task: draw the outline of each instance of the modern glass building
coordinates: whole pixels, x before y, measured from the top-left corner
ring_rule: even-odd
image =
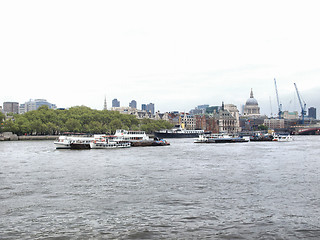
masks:
[[[316,108],[312,107],[311,106],[308,110],[308,116],[311,118],[316,119]]]
[[[155,110],[154,109],[154,103],[150,103],[148,104],[142,104],[141,106],[141,110],[144,110],[151,113],[152,114],[154,114]]]
[[[154,104],[153,103],[149,103],[148,105],[147,103],[147,111],[148,111],[152,114],[154,114],[155,110],[154,109]]]
[[[112,107],[120,107],[120,101],[116,100],[118,99],[113,99],[112,102]]]
[[[129,107],[134,108],[136,109],[137,107],[137,102],[134,100],[133,100],[129,103]]]
[[[25,104],[20,104],[20,113],[23,113],[31,111],[36,110],[41,106],[46,105],[51,109],[55,109],[57,108],[55,104],[52,104],[47,101],[48,100],[42,99],[30,99],[29,101],[24,103]]]

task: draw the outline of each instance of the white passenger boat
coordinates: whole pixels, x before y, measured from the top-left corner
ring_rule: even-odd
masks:
[[[148,135],[143,131],[130,131],[118,129],[114,135],[95,135],[92,137],[67,136],[60,136],[54,143],[57,149],[84,149],[99,148],[103,149],[110,148],[123,148],[133,146],[166,146],[171,144],[162,139],[150,139]]]
[[[244,137],[235,136],[223,133],[219,134],[206,134],[198,135],[200,136],[193,141],[196,143],[234,143],[245,142],[249,142],[249,139]]]
[[[287,134],[274,134],[272,141],[284,142],[288,142],[293,141],[293,137],[291,135]]]
[[[115,136],[101,136],[101,137],[90,142],[90,148],[93,149],[108,149],[123,148],[127,148],[131,147],[131,146],[130,142],[124,140]]]
[[[175,128],[171,129],[167,129],[156,131],[154,132],[155,136],[162,139],[163,138],[193,138],[197,137],[202,134],[206,134],[204,130],[188,130],[181,127],[181,125],[176,125]]]
[[[94,137],[87,137],[63,136],[59,136],[59,138],[55,141],[54,142],[55,147],[56,145],[56,149],[73,149],[71,148],[78,149],[84,149],[89,147],[90,142],[94,140]]]
[[[137,131],[118,129],[115,134],[116,138],[116,140],[122,141],[126,141],[130,142],[132,147],[136,147],[155,146],[167,146],[171,144],[166,140],[157,138],[151,139],[149,137],[144,131]]]
[[[59,138],[58,139],[54,141],[54,145],[56,146],[56,149],[69,149],[70,147],[70,139],[69,139],[65,136],[59,136]]]
[[[141,141],[146,141],[150,140],[149,136],[143,131],[137,131],[118,129],[114,135],[115,136],[119,139],[121,139],[124,141],[136,142]]]

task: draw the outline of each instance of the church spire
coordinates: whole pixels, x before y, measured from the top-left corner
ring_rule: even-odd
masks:
[[[253,93],[252,87],[251,89],[250,98],[254,98]]]
[[[107,104],[106,97],[105,95],[104,104],[104,110],[107,110]]]

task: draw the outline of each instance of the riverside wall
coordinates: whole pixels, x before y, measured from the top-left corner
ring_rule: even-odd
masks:
[[[36,136],[30,135],[17,136],[17,135],[10,132],[5,132],[1,134],[0,135],[0,141],[10,141],[27,140],[54,140],[58,138],[58,136],[54,135],[46,135]]]

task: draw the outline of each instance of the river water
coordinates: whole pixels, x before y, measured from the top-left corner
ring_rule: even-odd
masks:
[[[170,139],[171,146],[104,150],[56,150],[52,141],[32,141],[0,142],[0,239],[320,239],[320,136],[295,136],[293,142],[256,142],[229,144],[195,144],[192,139]]]

